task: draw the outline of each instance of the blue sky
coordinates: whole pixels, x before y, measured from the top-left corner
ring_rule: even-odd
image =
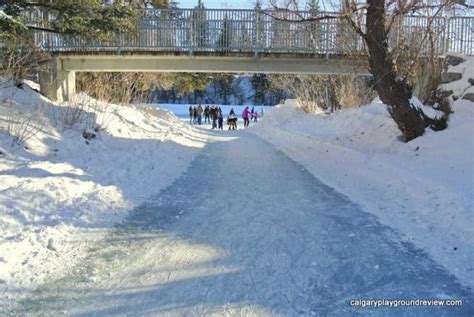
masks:
[[[206,8],[253,8],[255,1],[249,0],[237,0],[239,1],[233,0],[201,0]],[[184,8],[192,8],[196,6],[199,0],[178,0],[179,4],[179,7]]]
[[[206,8],[228,8],[247,9],[254,8],[256,0],[202,0]],[[198,0],[178,0],[179,3],[179,7],[184,8],[192,8],[198,5]],[[264,8],[268,6],[269,0],[260,0],[260,2]],[[301,0],[300,3],[300,9],[304,9],[307,1]],[[326,8],[324,1],[320,1],[322,9]],[[328,10],[333,10],[330,5],[331,1],[327,1],[330,3],[326,5],[329,6]]]

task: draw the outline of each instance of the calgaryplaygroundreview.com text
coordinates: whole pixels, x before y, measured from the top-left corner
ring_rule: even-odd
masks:
[[[407,299],[355,299],[349,301],[350,306],[357,307],[365,308],[372,307],[378,308],[387,307],[392,308],[405,307],[428,306],[440,307],[443,306],[462,306],[464,301],[457,299],[442,300],[438,299],[415,299],[411,300]]]

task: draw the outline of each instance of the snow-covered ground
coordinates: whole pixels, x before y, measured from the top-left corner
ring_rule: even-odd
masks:
[[[430,132],[408,143],[400,141],[400,132],[382,104],[377,103],[328,115],[310,115],[303,113],[294,100],[268,110],[260,122],[240,131],[210,131],[207,126],[196,129],[169,111],[150,106],[123,106],[101,103],[81,94],[75,104],[57,105],[40,96],[35,85],[29,82],[21,89],[3,85],[0,98],[14,100],[14,105],[1,105],[0,116],[4,129],[10,126],[4,122],[17,120],[10,132],[19,135],[28,134],[32,123],[38,127],[24,145],[12,145],[12,137],[0,133],[0,314],[66,314],[89,315],[114,314],[165,315],[283,315],[370,314],[381,310],[358,310],[346,305],[350,299],[381,298],[462,298],[466,304],[455,313],[472,313],[472,291],[474,287],[473,213],[474,205],[474,109],[472,101],[456,100],[447,131]],[[181,117],[187,118],[187,106],[168,106]],[[82,132],[91,133],[97,129],[95,138],[86,141]],[[430,308],[420,308],[417,312],[432,314]]]
[[[46,276],[67,270],[85,255],[91,240],[100,239],[110,226],[123,218],[129,210],[167,186],[186,169],[202,147],[209,141],[209,137],[190,127],[167,111],[144,107],[124,106],[101,103],[84,96],[79,96],[78,103],[85,106],[52,103],[31,88],[39,88],[31,82],[19,89],[5,82],[0,91],[1,100],[0,117],[3,128],[7,129],[9,120],[25,120],[9,128],[16,134],[35,134],[22,145],[12,145],[12,138],[0,132],[0,307],[9,302],[11,294],[30,290],[43,283]],[[84,129],[90,130],[100,125],[100,130],[94,139],[88,141],[81,136]],[[13,100],[13,104],[4,104],[5,100]]]
[[[400,133],[383,104],[373,104],[355,109],[340,111],[332,115],[306,115],[293,100],[266,113],[263,122],[249,131],[264,138],[290,157],[304,166],[316,177],[350,198],[378,217],[384,223],[398,230],[405,238],[426,251],[439,263],[446,267],[466,285],[474,286],[474,120],[474,103],[461,100],[455,102],[448,129],[440,132],[427,131],[426,135],[407,143],[400,141]]]

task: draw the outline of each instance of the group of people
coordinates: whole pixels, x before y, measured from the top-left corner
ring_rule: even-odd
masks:
[[[204,110],[200,104],[196,107],[195,105],[194,107],[190,105],[189,107],[190,123],[194,124],[198,124],[201,125],[202,123],[202,118]]]
[[[198,106],[189,106],[190,123],[195,124],[202,125],[202,118],[204,115],[204,123],[208,123],[211,124],[212,119],[212,129],[218,129],[223,130],[223,124],[224,118],[222,110],[220,107],[215,105],[211,106],[208,105],[203,108],[200,103]],[[242,112],[242,118],[244,121],[244,127],[248,127],[252,119],[255,122],[257,122],[259,117],[263,116],[263,107],[260,114],[252,107],[251,111],[247,105]],[[227,123],[229,127],[229,130],[236,130],[238,118],[233,108],[232,107],[227,118]]]
[[[188,111],[189,109],[190,123],[195,124],[202,125],[202,118],[204,115],[204,123],[209,123],[210,125],[212,119],[212,129],[223,129],[223,116],[222,109],[219,107],[214,105],[212,106],[207,106],[203,108],[200,103],[199,105],[194,107],[190,105]]]
[[[251,110],[249,110],[249,107],[245,107],[244,111],[242,113],[242,117],[244,121],[244,127],[248,127],[250,122],[250,120],[253,120],[255,122],[257,122],[260,115],[254,108],[253,106]],[[261,115],[263,115],[263,107],[261,110]]]

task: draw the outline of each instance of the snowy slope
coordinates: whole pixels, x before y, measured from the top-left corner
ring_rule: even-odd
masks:
[[[22,145],[12,145],[12,137],[0,132],[0,294],[0,307],[8,302],[9,291],[23,289],[27,292],[41,283],[48,275],[68,268],[83,256],[90,242],[101,237],[106,228],[123,218],[129,210],[168,185],[186,169],[208,138],[184,123],[168,111],[144,107],[122,106],[100,103],[82,94],[74,105],[52,103],[31,88],[37,88],[32,82],[20,89],[4,83],[0,91],[2,103],[0,110],[0,122],[5,130],[9,119],[31,118],[29,125],[37,125],[40,130],[34,130],[34,135]],[[84,129],[91,130],[97,127],[101,128],[95,139],[88,141],[81,136]],[[11,99],[14,103],[4,103]]]
[[[400,132],[382,104],[373,104],[355,109],[343,110],[331,115],[307,115],[297,105],[296,101],[290,101],[269,111],[263,119],[261,124],[252,128],[251,132],[263,137],[296,161],[302,164],[314,175],[379,217],[380,221],[396,229],[412,242],[429,253],[435,261],[443,265],[466,285],[474,287],[474,233],[473,229],[474,195],[474,124],[474,104],[467,101],[459,101],[454,104],[454,111],[447,130],[439,132],[428,131],[425,135],[407,144],[399,140]]]

